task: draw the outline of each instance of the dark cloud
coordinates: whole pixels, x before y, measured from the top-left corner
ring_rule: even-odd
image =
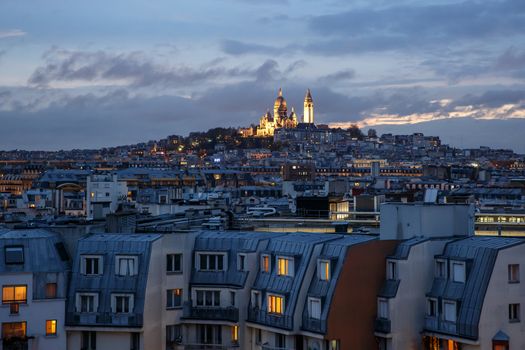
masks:
[[[505,51],[497,60],[496,64],[496,68],[504,70],[510,70],[525,69],[525,50],[521,52],[514,47],[511,47]]]
[[[53,49],[44,55],[45,64],[37,68],[30,77],[28,83],[33,86],[47,86],[53,82],[85,81],[89,82],[110,81],[126,81],[130,86],[141,87],[159,86],[178,87],[193,85],[212,80],[239,78],[266,78],[275,73],[277,62],[270,60],[265,61],[261,66],[253,68],[234,67],[230,68],[218,65],[219,61],[212,61],[200,67],[195,68],[186,66],[169,66],[156,63],[149,57],[141,52],[122,53],[118,54],[101,51],[90,52],[82,51],[72,51]]]
[[[235,40],[224,40],[221,44],[221,48],[224,53],[231,55],[261,54],[266,55],[282,54],[282,49],[275,47],[266,45],[247,43]]]
[[[340,81],[350,80],[354,78],[355,76],[355,71],[350,69],[345,69],[347,70],[342,70],[323,76],[319,78],[319,81],[326,84],[326,83],[330,84],[339,82]]]
[[[458,105],[472,105],[488,107],[497,107],[508,104],[516,104],[521,103],[525,101],[525,90],[515,90],[503,89],[501,90],[490,90],[480,95],[471,95],[469,94],[460,99],[455,103]]]
[[[505,1],[488,1],[480,2],[468,1],[438,5],[434,4],[393,6],[379,9],[369,8],[357,9],[335,14],[312,17],[309,22],[309,28],[314,32],[324,36],[323,40],[314,41],[306,47],[312,50],[325,54],[353,53],[399,49],[414,49],[419,50],[424,47],[435,47],[439,45],[448,45],[459,40],[472,40],[481,41],[496,37],[510,37],[523,34],[525,29],[525,7],[522,0],[509,0]]]

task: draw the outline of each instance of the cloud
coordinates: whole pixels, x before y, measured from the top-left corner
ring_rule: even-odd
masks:
[[[362,8],[334,14],[315,16],[310,19],[308,24],[311,31],[322,36],[322,40],[313,40],[307,47],[311,50],[323,54],[336,54],[408,49],[420,50],[426,47],[446,46],[462,40],[481,41],[496,37],[510,38],[514,36],[522,36],[525,30],[525,7],[522,0],[507,0],[503,1],[482,2],[464,1],[459,3],[415,5],[405,5],[377,8]]]
[[[520,52],[513,46],[505,51],[497,60],[496,64],[496,68],[503,70],[512,70],[525,69],[525,51]]]
[[[12,29],[10,30],[0,31],[0,39],[15,37],[25,36],[27,33],[19,29]]]
[[[268,55],[279,54],[279,48],[267,45],[255,44],[251,43],[247,43],[235,40],[224,40],[221,44],[221,48],[224,53],[237,56],[241,55],[254,54],[261,54]]]
[[[344,69],[346,70],[342,70],[326,75],[319,77],[319,81],[326,84],[326,83],[330,84],[335,83],[341,81],[350,80],[354,78],[355,76],[355,71],[351,69]]]
[[[174,66],[158,63],[142,52],[118,53],[112,53],[104,51],[75,51],[63,50],[54,48],[44,55],[45,64],[37,67],[27,82],[32,86],[46,87],[53,83],[70,82],[108,83],[110,85],[124,85],[136,87],[166,86],[171,87],[184,87],[210,81],[228,80],[237,78],[260,79],[270,79],[277,74],[277,62],[273,60],[267,60],[257,67],[252,68],[219,66],[220,61],[214,60],[199,67],[191,67],[183,65]]]

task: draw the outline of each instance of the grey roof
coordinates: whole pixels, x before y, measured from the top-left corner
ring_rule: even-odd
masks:
[[[446,259],[465,261],[467,268],[467,277],[465,283],[454,282],[449,279],[435,278],[431,290],[427,295],[431,297],[459,301],[459,310],[455,329],[438,327],[428,330],[450,334],[472,339],[478,339],[478,326],[485,295],[499,250],[525,243],[525,239],[521,238],[493,236],[475,236],[450,242],[445,246],[444,254],[438,257]]]
[[[316,244],[317,245],[344,237],[341,235],[332,235],[312,233],[291,233],[274,238],[271,240],[265,253],[270,254],[272,260],[270,273],[266,273],[259,271],[256,279],[253,288],[258,290],[286,295],[286,308],[284,314],[284,319],[290,318],[294,314],[299,294],[313,250]],[[278,276],[275,264],[275,257],[281,255],[294,257],[294,276]],[[267,298],[263,297],[262,310],[267,310]],[[259,320],[257,322],[268,323],[273,326],[272,320]],[[293,324],[289,323],[283,328],[291,328]]]
[[[52,232],[41,229],[25,229],[21,230],[13,230],[0,233],[0,272],[29,272],[33,273],[46,272],[63,272],[69,270],[69,261],[61,259],[57,244],[61,243],[59,236]],[[24,250],[24,264],[5,264],[5,246],[23,246]]]
[[[389,256],[390,259],[405,260],[408,258],[411,248],[416,245],[425,242],[429,240],[429,238],[421,236],[422,237],[415,237],[404,241],[399,244],[398,245],[393,255]]]
[[[191,280],[191,285],[219,285],[224,286],[243,287],[248,276],[249,271],[238,271],[237,266],[237,254],[245,252],[255,252],[260,241],[267,240],[284,235],[277,233],[253,232],[245,232],[203,231],[196,237],[194,247],[194,252],[210,251],[213,252],[227,252],[227,271],[199,271],[195,269],[192,271]]]
[[[318,276],[316,263],[316,270],[310,284],[308,291],[308,296],[316,297],[322,299],[321,322],[320,323],[321,327],[308,327],[309,325],[303,323],[303,327],[315,332],[326,333],[326,322],[334,293],[336,288],[337,282],[341,273],[348,250],[353,246],[370,241],[377,240],[378,237],[366,235],[343,235],[345,236],[336,235],[337,239],[325,243],[318,258],[323,259],[330,260],[331,264],[331,277],[328,282],[321,280]],[[306,303],[304,307],[303,317],[306,317],[308,306]]]
[[[152,243],[162,236],[158,234],[95,234],[79,240],[73,266],[67,309],[66,321],[68,325],[77,326],[88,325],[141,327],[144,308],[145,297]],[[111,316],[111,296],[112,292],[123,293],[129,293],[134,295],[134,311],[128,318],[118,320]],[[95,315],[87,315],[77,314],[75,308],[75,295],[79,292],[94,292],[99,294],[99,307]],[[132,276],[115,276],[115,257],[120,254],[127,255],[136,255],[138,259],[138,275]],[[103,259],[103,274],[99,276],[85,276],[81,273],[80,268],[82,255],[101,255]]]

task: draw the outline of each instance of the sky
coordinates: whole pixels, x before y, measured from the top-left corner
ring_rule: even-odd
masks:
[[[365,130],[373,128],[380,132],[406,133],[419,132],[440,136],[444,142],[461,148],[487,146],[525,152],[525,0],[493,0],[471,1],[439,0],[148,0],[77,1],[65,0],[1,0],[0,5],[0,149],[56,150],[124,145],[217,127],[239,127],[257,123],[261,115],[271,106],[281,86],[288,103],[301,115],[306,88],[312,89],[316,122],[341,127],[357,124]]]

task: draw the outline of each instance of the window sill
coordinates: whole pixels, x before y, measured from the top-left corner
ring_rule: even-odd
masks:
[[[508,323],[519,323],[522,321],[519,319],[513,319],[508,321],[510,322]]]
[[[167,307],[166,306],[166,310],[179,310],[183,308],[182,305],[181,306]]]
[[[46,333],[45,338],[58,338],[58,334],[51,334],[47,335]]]
[[[508,284],[518,284],[521,282],[518,280],[516,281],[508,281]]]
[[[183,271],[167,271],[166,274],[169,275],[182,275],[183,273]]]

